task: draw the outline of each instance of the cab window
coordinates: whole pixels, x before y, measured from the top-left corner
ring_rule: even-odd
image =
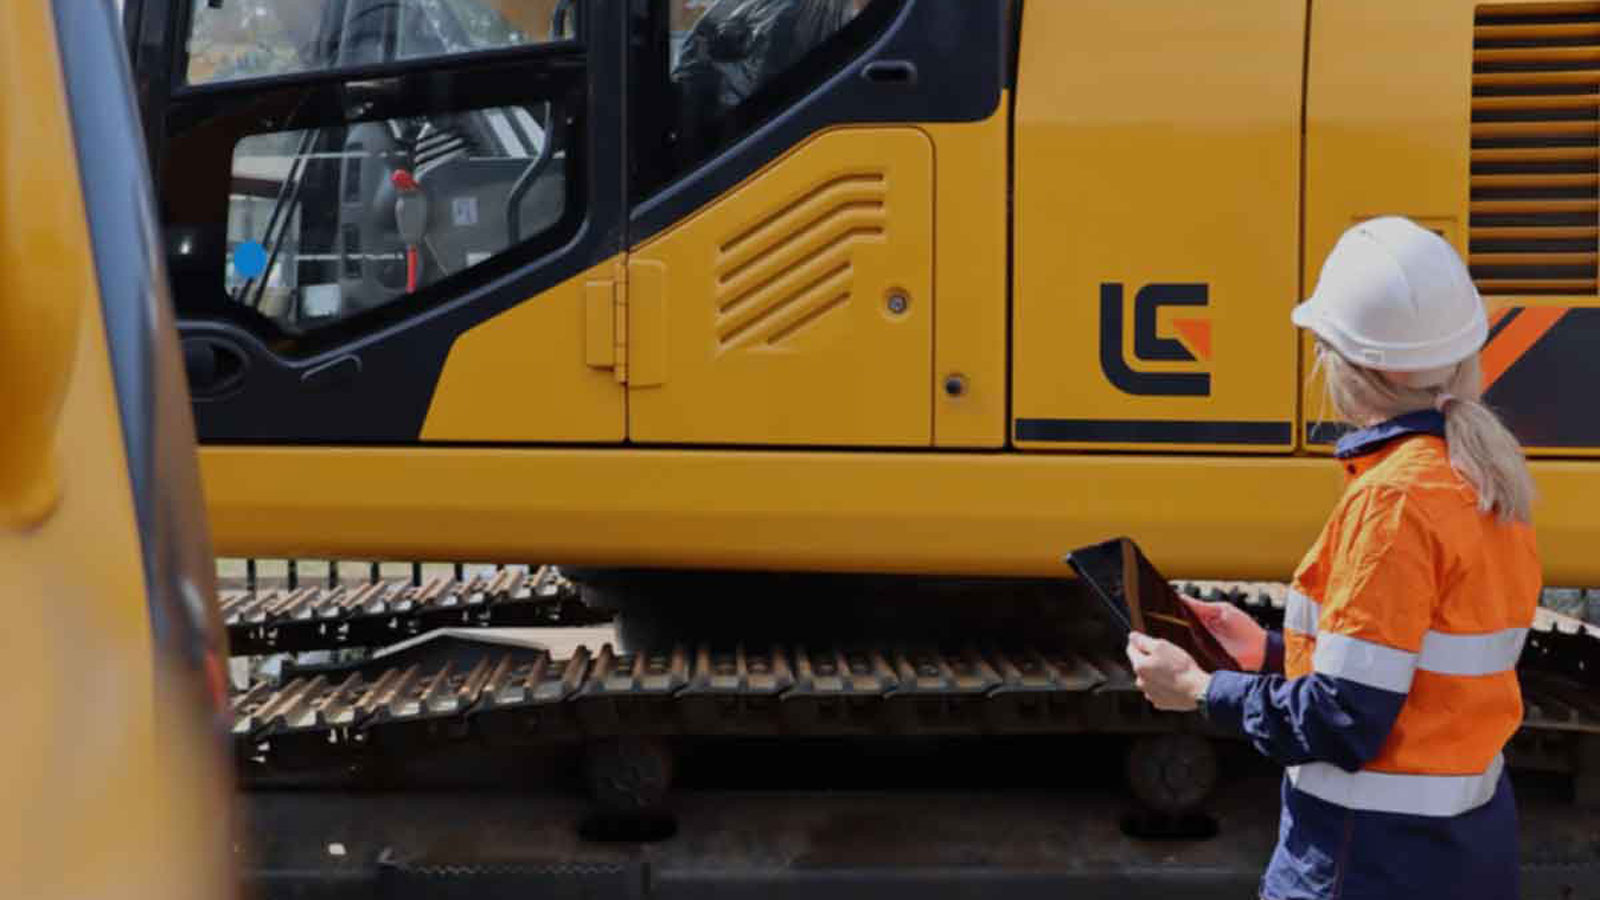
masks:
[[[555,251],[577,232],[586,210],[581,169],[586,148],[588,55],[573,0],[182,0],[193,16],[185,70],[191,83],[175,89],[168,104],[159,178],[176,300],[184,316],[231,321],[257,333],[285,356],[305,355],[391,326]]]
[[[653,11],[666,44],[641,64],[635,87],[641,100],[635,107],[644,145],[636,163],[635,199],[641,199],[729,145],[827,79],[864,50],[891,20],[900,0],[653,0]]]
[[[575,0],[281,0],[193,0],[187,44],[188,56],[186,79],[191,85],[276,76],[572,40],[574,33]]]
[[[232,158],[226,260],[221,279],[228,299],[267,317],[286,333],[299,334],[390,304],[485,262],[525,240],[545,233],[563,220],[568,194],[566,151],[555,135],[558,105],[548,102],[535,105],[494,107],[247,136],[236,144]]]

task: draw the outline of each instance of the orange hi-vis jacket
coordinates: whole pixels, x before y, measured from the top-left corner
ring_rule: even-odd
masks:
[[[1340,442],[1339,455],[1347,476],[1346,490],[1295,575],[1282,633],[1282,674],[1215,673],[1206,701],[1207,716],[1240,729],[1259,749],[1287,765],[1283,832],[1262,888],[1270,899],[1390,896],[1399,886],[1451,897],[1511,896],[1516,875],[1514,810],[1500,752],[1522,721],[1522,704],[1515,668],[1541,592],[1541,572],[1531,525],[1503,521],[1478,509],[1476,492],[1450,465],[1441,415],[1427,410],[1356,432]]]
[[[1361,808],[1373,804],[1420,812],[1452,795],[1486,800],[1492,787],[1472,780],[1498,766],[1498,754],[1522,721],[1522,705],[1515,667],[1540,594],[1541,575],[1531,527],[1502,522],[1477,510],[1475,493],[1451,467],[1443,439],[1424,434],[1345,461],[1351,485],[1297,573],[1285,620],[1285,673],[1293,679],[1317,671],[1408,695],[1385,743],[1362,771],[1423,778],[1341,778],[1312,763],[1298,773],[1308,791]],[[1379,797],[1367,802],[1362,796],[1365,785],[1384,786]],[[1440,789],[1441,777],[1454,777],[1464,792]]]

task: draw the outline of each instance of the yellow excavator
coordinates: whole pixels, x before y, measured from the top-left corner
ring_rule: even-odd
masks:
[[[1468,255],[1497,324],[1486,355],[1490,396],[1530,448],[1545,499],[1539,529],[1552,584],[1595,582],[1596,429],[1575,386],[1594,376],[1585,346],[1596,292],[1589,10],[1581,3],[1150,3],[1133,15],[1119,2],[747,0],[743,2],[258,0],[130,0],[130,32],[216,539],[223,554],[390,559],[537,559],[590,567],[1056,577],[1061,551],[1121,530],[1135,535],[1164,569],[1194,577],[1282,578],[1305,547],[1339,484],[1321,457],[1332,433],[1303,348],[1285,316],[1341,230],[1362,217],[1393,211],[1429,224]]]
[[[1494,315],[1485,361],[1489,392],[1535,456],[1542,551],[1553,583],[1600,583],[1594,555],[1600,436],[1583,410],[1597,274],[1596,12],[1581,3],[1157,3],[888,0],[590,0],[586,3],[350,0],[134,0],[126,9],[214,536],[223,553],[250,558],[551,561],[560,579],[419,578],[358,586],[295,577],[225,599],[236,653],[362,647],[452,624],[578,621],[594,611],[617,616],[620,642],[541,662],[479,658],[262,685],[239,707],[240,740],[266,765],[296,738],[368,751],[391,713],[441,695],[485,722],[497,691],[522,715],[537,694],[560,712],[514,729],[551,737],[861,730],[1166,732],[1136,703],[1093,705],[1127,677],[1064,582],[1064,550],[1131,533],[1164,570],[1191,577],[1283,579],[1310,540],[1340,481],[1326,455],[1336,433],[1287,312],[1339,231],[1366,215],[1401,212],[1439,231],[1466,253]],[[1564,737],[1536,755],[1576,772],[1596,711],[1542,694],[1529,733]],[[1547,628],[1529,653],[1558,675],[1593,670],[1592,641]],[[1163,739],[1155,769],[1205,753]]]
[[[5,438],[9,555],[34,623],[12,656],[61,674],[50,690],[101,693],[100,738],[174,743],[172,753],[47,761],[129,778],[132,790],[184,797],[117,841],[165,841],[220,874],[222,828],[192,831],[222,782],[204,776],[227,743],[242,777],[263,784],[492,750],[585,744],[594,793],[610,808],[660,809],[678,742],[703,739],[1132,737],[1129,776],[1139,801],[1173,816],[1204,804],[1218,781],[1218,751],[1202,723],[1149,710],[1060,561],[1066,549],[1131,533],[1165,572],[1203,579],[1283,579],[1313,535],[1340,482],[1309,353],[1286,319],[1338,232],[1364,216],[1401,212],[1437,230],[1464,252],[1492,312],[1487,394],[1527,444],[1543,494],[1537,521],[1551,583],[1596,583],[1597,433],[1584,386],[1600,379],[1586,345],[1600,299],[1599,5],[1587,2],[1227,2],[1075,0],[123,0],[120,25],[101,3],[26,0],[6,6],[5,51],[7,90],[3,309],[12,429]],[[1600,646],[1581,628],[1544,622],[1522,660],[1529,719],[1509,754],[1519,769],[1557,772],[1581,801],[1600,787],[1600,711],[1592,697]],[[350,563],[233,583],[214,603],[207,532],[226,556],[420,562],[402,578]],[[556,650],[461,636],[615,619],[616,641]],[[57,801],[51,831],[17,835],[24,886],[60,876],[38,852],[87,808]],[[228,655],[275,661],[279,675],[226,688]],[[1226,593],[1265,622],[1281,615],[1268,589]],[[40,728],[34,754],[12,773],[41,772],[51,745]],[[25,803],[43,804],[48,779],[18,778]],[[149,867],[149,885],[180,877],[176,866]]]

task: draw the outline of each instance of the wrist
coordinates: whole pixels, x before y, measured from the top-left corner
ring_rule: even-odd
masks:
[[[1241,670],[1249,672],[1260,672],[1265,664],[1268,653],[1268,647],[1269,639],[1267,630],[1258,626],[1253,621],[1249,623],[1254,627],[1247,633],[1249,637],[1243,641],[1244,648],[1236,660]]]
[[[1198,704],[1200,714],[1209,726],[1224,734],[1244,734],[1243,709],[1245,698],[1260,681],[1261,675],[1229,671],[1219,671],[1208,675],[1204,697]]]
[[[1199,672],[1197,676],[1191,680],[1189,688],[1189,696],[1197,705],[1202,706],[1209,690],[1212,678],[1211,673]]]
[[[1248,659],[1238,660],[1247,670],[1257,672],[1261,671],[1265,663],[1268,647],[1268,637],[1266,631],[1262,630],[1259,634],[1259,639],[1252,648]]]

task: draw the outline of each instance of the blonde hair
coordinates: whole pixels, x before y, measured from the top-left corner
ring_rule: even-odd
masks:
[[[1452,467],[1476,490],[1479,509],[1506,521],[1529,522],[1536,491],[1520,443],[1481,398],[1482,373],[1476,355],[1455,365],[1431,372],[1388,375],[1353,363],[1319,340],[1317,344],[1317,366],[1324,376],[1328,397],[1337,415],[1356,425],[1374,424],[1408,412],[1441,407],[1446,421],[1445,435]]]

